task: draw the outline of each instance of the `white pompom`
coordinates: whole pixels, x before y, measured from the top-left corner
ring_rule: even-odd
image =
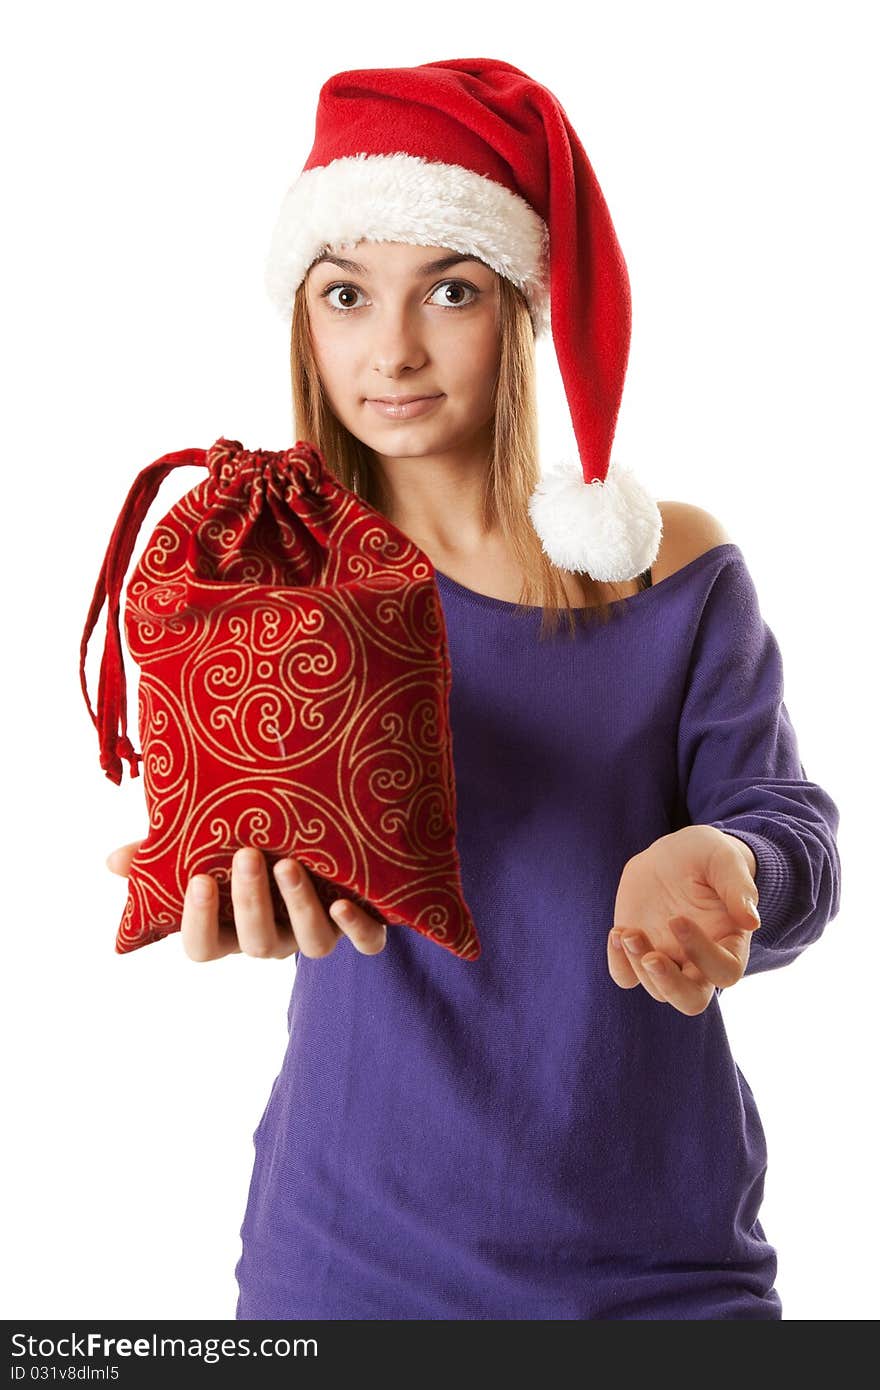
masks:
[[[544,550],[552,562],[566,571],[588,573],[595,581],[620,582],[634,578],[650,566],[658,554],[663,522],[657,503],[631,471],[612,461],[605,481],[585,482],[580,461],[560,460],[544,466],[538,484],[529,501],[529,513]]]

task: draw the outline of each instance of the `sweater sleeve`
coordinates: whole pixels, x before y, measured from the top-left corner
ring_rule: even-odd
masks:
[[[779,645],[761,613],[754,583],[738,547],[710,585],[699,619],[687,677],[678,736],[678,776],[686,807],[684,823],[712,825],[745,841],[755,853],[760,926],[752,933],[746,975],[778,968],[793,960],[818,937],[840,909],[841,869],[836,839],[839,822],[839,808],[824,789],[808,779],[800,757],[797,737],[784,701],[784,673]]]

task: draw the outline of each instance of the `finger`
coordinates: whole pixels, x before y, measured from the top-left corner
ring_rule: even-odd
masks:
[[[338,899],[330,905],[329,916],[318,896],[314,883],[306,868],[292,856],[286,856],[275,864],[274,873],[289,913],[301,951],[310,956],[324,956],[334,949],[342,934],[347,936],[362,954],[376,954],[384,948],[387,938],[386,924],[377,922],[355,904],[345,899]]]
[[[307,956],[318,958],[328,955],[334,949],[341,935],[339,928],[329,919],[306,869],[292,856],[286,856],[275,863],[273,873],[287,910],[298,951]]]
[[[361,953],[370,955],[377,954],[383,950],[387,942],[387,928],[385,923],[378,922],[348,900],[340,899],[331,904],[330,911],[333,919]]]
[[[732,918],[741,929],[752,931],[760,927],[760,917],[758,909],[758,891],[753,877],[743,855],[736,853],[737,868],[732,881],[725,882],[724,891],[717,890]]]
[[[332,952],[343,933],[340,927],[330,919],[318,896],[313,882],[306,868],[291,855],[276,861],[273,871],[288,912],[299,951],[310,957],[320,958]]]
[[[670,928],[687,956],[711,984],[727,987],[737,982],[743,975],[747,958],[743,950],[743,944],[747,947],[748,939],[737,933],[717,941],[712,939],[692,920],[683,916],[669,919]]]
[[[607,950],[609,972],[612,978],[621,988],[628,989],[636,987],[641,983],[622,944],[619,928],[612,928],[608,935]]]
[[[660,995],[654,994],[687,1016],[695,1016],[703,1013],[714,996],[714,987],[711,982],[703,977],[697,978],[689,977],[679,965],[668,956],[660,952],[652,950],[645,952],[640,964]]]
[[[751,932],[757,929],[761,924],[757,903],[757,892],[749,875],[751,887],[746,889],[739,897],[735,893],[728,902],[728,908],[733,918],[741,928]]]
[[[741,930],[754,931],[760,926],[760,917],[758,909],[759,891],[755,880],[757,861],[753,848],[734,833],[723,832],[718,843],[724,848],[721,852],[712,856],[709,868],[711,885],[725,905],[730,916]]]
[[[242,951],[246,954],[262,958],[285,958],[297,948],[290,925],[276,923],[266,861],[261,851],[252,847],[242,847],[235,852],[232,862],[231,891],[236,932]]]
[[[119,847],[113,850],[105,861],[106,867],[112,872],[121,876],[128,876],[132,859],[143,841],[137,841]]]
[[[641,958],[649,952],[657,954],[641,932],[625,928],[620,930],[624,953],[636,977],[649,994],[659,1002],[665,1003],[666,999],[662,989],[650,973],[645,970]]]
[[[648,993],[659,1002],[670,1004],[689,1017],[703,1012],[714,995],[714,986],[693,964],[686,962],[683,967],[666,954],[656,950],[640,932],[623,932],[624,949],[629,957],[634,972]]]
[[[181,925],[181,935],[183,947],[187,955],[197,963],[221,958],[231,953],[240,952],[241,948],[233,924],[220,926],[218,885],[210,874],[198,874],[191,877],[185,892]]]

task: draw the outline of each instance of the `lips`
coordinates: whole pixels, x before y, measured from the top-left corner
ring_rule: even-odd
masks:
[[[388,419],[408,419],[425,413],[435,408],[443,398],[442,393],[434,396],[398,397],[384,400],[376,398],[368,398],[366,404],[378,414]]]
[[[434,398],[438,393],[424,393],[417,395],[388,396],[370,399],[379,403],[401,405],[410,403],[417,400]]]

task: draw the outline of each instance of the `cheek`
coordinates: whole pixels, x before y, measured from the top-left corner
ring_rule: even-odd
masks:
[[[313,331],[311,337],[313,355],[316,367],[327,395],[333,402],[340,403],[350,394],[350,383],[360,375],[354,371],[353,353],[347,349],[341,335],[325,334]]]
[[[496,372],[500,363],[501,347],[497,326],[490,317],[484,323],[474,324],[470,332],[454,335],[443,343],[442,350],[445,366],[453,377],[462,385],[470,385],[475,391],[479,391],[485,378],[490,377]]]
[[[310,335],[313,354],[316,364],[323,373],[337,373],[341,371],[344,364],[345,355],[344,346],[339,336],[322,330],[322,326],[311,325]]]
[[[459,378],[467,395],[476,403],[484,404],[490,400],[493,392],[494,381],[500,366],[500,344],[496,333],[493,329],[474,339],[467,353],[461,355],[458,364]]]

